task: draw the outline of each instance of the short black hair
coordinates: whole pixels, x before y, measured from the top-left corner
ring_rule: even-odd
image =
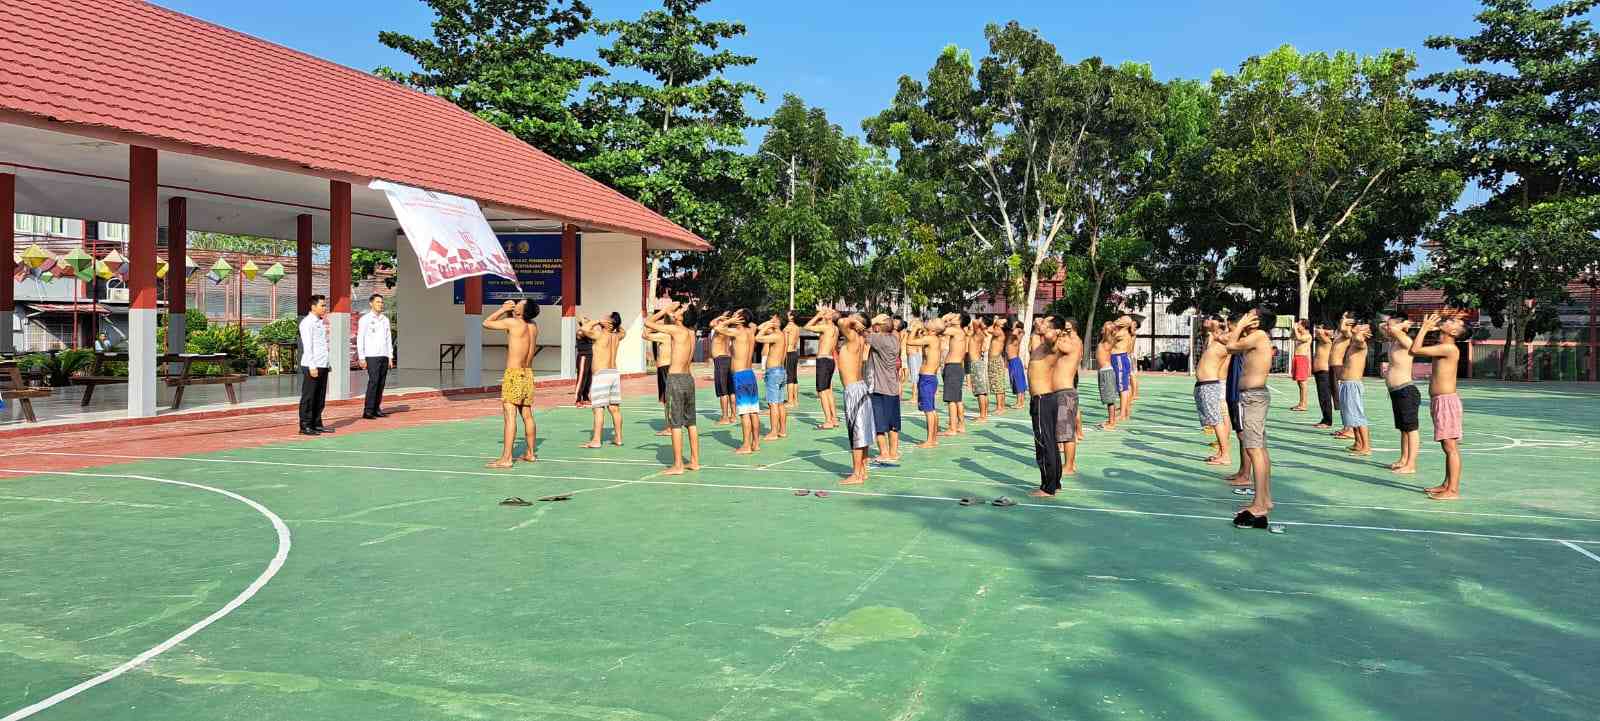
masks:
[[[1265,306],[1261,306],[1256,309],[1257,316],[1259,321],[1259,328],[1270,333],[1271,329],[1275,328],[1277,324],[1277,315]]]
[[[529,300],[526,304],[523,316],[525,320],[530,320],[538,316],[540,309],[539,305]]]
[[[612,331],[621,330],[621,318],[620,313],[614,311],[607,316],[612,325]]]
[[[313,294],[308,299],[308,306],[314,306],[323,301],[327,301],[327,297],[321,294]]]
[[[747,326],[752,323],[754,316],[751,310],[747,308],[739,308],[734,311],[734,315],[742,319],[743,325]]]
[[[368,298],[369,304],[375,300],[382,299],[383,297],[380,293],[374,293]]]
[[[971,315],[964,311],[959,313],[959,320],[961,327],[965,328],[970,327],[973,319]]]

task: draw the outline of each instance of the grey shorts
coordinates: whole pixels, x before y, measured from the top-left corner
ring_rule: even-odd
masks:
[[[1223,421],[1224,389],[1221,381],[1203,381],[1196,384],[1194,388],[1194,399],[1202,426],[1208,427],[1219,426]]]
[[[1239,434],[1241,449],[1260,449],[1265,447],[1267,413],[1270,406],[1270,397],[1267,388],[1259,387],[1241,390],[1239,394],[1240,398],[1241,428]]]
[[[942,400],[947,403],[960,403],[963,399],[964,370],[961,364],[952,362],[944,364],[942,373],[943,389]]]
[[[665,388],[667,415],[667,424],[669,428],[684,428],[696,425],[696,390],[693,375],[686,373],[669,373],[665,379]]]
[[[1097,372],[1097,381],[1101,405],[1117,405],[1120,400],[1120,393],[1115,369],[1110,366],[1100,368]]]
[[[1079,407],[1078,393],[1075,389],[1055,390],[1058,411],[1056,427],[1057,442],[1076,442],[1076,423]]]
[[[983,396],[988,394],[988,363],[987,356],[981,356],[976,360],[972,361],[970,377],[973,392],[975,396]]]
[[[845,423],[851,449],[863,449],[869,446],[875,435],[875,424],[869,390],[865,382],[858,381],[847,386],[844,391],[845,401]]]

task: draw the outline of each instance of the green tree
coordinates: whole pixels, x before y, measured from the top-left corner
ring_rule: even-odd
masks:
[[[1429,76],[1424,82],[1446,97],[1432,106],[1436,116],[1450,127],[1443,163],[1465,169],[1469,177],[1490,194],[1486,200],[1448,215],[1429,258],[1431,267],[1419,280],[1443,289],[1452,305],[1486,310],[1497,325],[1507,324],[1508,356],[1515,358],[1536,334],[1560,327],[1556,305],[1569,299],[1565,286],[1600,261],[1600,75],[1600,35],[1585,17],[1600,4],[1598,0],[1570,0],[1539,9],[1529,0],[1486,0],[1478,33],[1469,37],[1437,36],[1426,41],[1431,49],[1453,48],[1468,67]],[[1505,377],[1522,376],[1522,363],[1505,363]]]
[[[1037,32],[1013,23],[986,27],[989,54],[976,66],[968,53],[949,46],[939,55],[924,84],[904,75],[890,108],[863,123],[871,143],[897,152],[899,171],[917,180],[932,183],[939,199],[928,222],[944,225],[952,221],[965,233],[942,238],[956,244],[976,244],[976,250],[949,248],[951,257],[982,259],[988,287],[1001,287],[1013,301],[1025,296],[1023,324],[1030,327],[1039,271],[1046,260],[1060,253],[1073,225],[1074,203],[1085,137],[1096,118],[1110,108],[1112,70],[1095,57],[1071,66]]]
[[[724,72],[753,64],[756,59],[721,48],[723,42],[746,34],[743,23],[703,20],[694,13],[710,0],[663,0],[661,9],[648,11],[635,20],[597,23],[598,32],[614,39],[597,52],[609,67],[630,78],[640,74],[644,78],[595,81],[580,113],[595,130],[598,146],[594,156],[577,163],[577,167],[699,235],[714,241],[734,226],[733,217],[750,161],[737,150],[745,143],[744,131],[758,123],[746,112],[745,101],[750,95],[763,102],[766,96],[753,84],[726,79]],[[664,255],[655,252],[652,259],[649,291],[654,298]]]
[[[1393,50],[1366,57],[1347,52],[1302,54],[1287,45],[1265,55],[1246,59],[1235,76],[1218,72],[1211,81],[1222,110],[1214,127],[1215,150],[1206,166],[1225,222],[1240,229],[1255,243],[1261,274],[1268,279],[1295,278],[1299,317],[1309,317],[1312,294],[1323,274],[1346,267],[1353,260],[1406,252],[1432,220],[1460,193],[1460,176],[1429,161],[1432,138],[1427,115],[1409,77],[1417,62],[1407,51]],[[1380,209],[1401,207],[1421,209],[1411,217],[1423,219],[1411,227],[1400,227],[1381,216]]]
[[[363,280],[374,277],[380,268],[386,268],[392,270],[396,269],[396,257],[395,252],[362,248],[352,248],[351,279],[352,286]],[[391,275],[384,280],[386,288],[394,288],[397,280],[396,275]]]
[[[377,75],[445,99],[558,159],[573,162],[594,154],[592,133],[575,111],[571,100],[587,79],[604,76],[604,70],[593,62],[559,55],[552,51],[590,32],[591,9],[581,0],[423,0],[436,12],[431,40],[385,30],[378,35],[380,43],[411,56],[421,70],[405,73],[386,67],[377,68]]]
[[[297,251],[295,241],[257,236],[202,232],[191,232],[187,239],[188,250],[203,250],[260,255],[293,256]]]

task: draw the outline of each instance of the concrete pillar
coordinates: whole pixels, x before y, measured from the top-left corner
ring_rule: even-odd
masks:
[[[328,397],[335,400],[350,398],[351,281],[351,236],[352,226],[351,185],[341,181],[330,181],[330,220],[329,299],[330,355],[331,371],[329,380]]]
[[[167,348],[170,353],[184,353],[186,343],[187,278],[185,261],[187,252],[187,198],[175,197],[168,200],[168,273],[165,279],[168,298],[168,317]],[[178,368],[175,363],[172,372],[177,372]]]
[[[313,293],[313,241],[314,237],[312,216],[308,214],[297,215],[296,256],[296,278],[297,318],[302,318],[310,312],[310,297]]]
[[[156,149],[132,146],[130,150],[129,177],[129,226],[127,286],[129,290],[128,381],[127,415],[131,418],[155,416],[157,401],[157,369],[156,365],[157,331],[157,301],[155,266],[158,229],[158,159]]]
[[[15,237],[14,228],[15,194],[15,176],[12,172],[0,173],[0,352],[13,353],[16,348],[14,340],[14,270]]]
[[[482,315],[483,281],[482,276],[474,276],[465,279],[463,328],[464,334],[464,352],[465,370],[464,387],[482,387],[483,354],[482,343]]]
[[[576,309],[578,298],[577,227],[570,224],[563,225],[561,246],[562,262],[562,315],[560,331],[561,356],[560,371],[560,379],[571,379],[576,377]]]

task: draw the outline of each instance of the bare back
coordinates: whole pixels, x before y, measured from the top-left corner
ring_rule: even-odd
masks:
[[[940,364],[939,349],[940,336],[929,333],[908,340],[908,348],[917,348],[922,360],[918,370],[919,374],[933,374],[937,372]]]
[[[858,333],[853,339],[848,339],[840,346],[837,367],[843,383],[846,387],[861,381],[863,377],[862,369],[867,345],[864,337]]]
[[[1293,355],[1298,356],[1311,356],[1312,337],[1311,333],[1304,330],[1297,325],[1294,326],[1294,342]]]
[[[619,342],[623,334],[601,327],[592,339],[594,344],[593,349],[596,370],[608,370],[615,369]]]
[[[755,341],[755,333],[754,328],[748,325],[732,327],[731,332],[733,333],[731,369],[737,371],[750,369]]]
[[[1052,385],[1054,389],[1059,390],[1071,389],[1076,387],[1082,351],[1082,341],[1075,336],[1071,337],[1059,337],[1055,345],[1056,357],[1053,362],[1052,371]]]
[[[729,355],[729,340],[727,336],[719,333],[713,333],[711,337],[711,356],[714,358],[724,357]]]
[[[665,332],[670,338],[670,345],[676,348],[691,348],[695,341],[695,334],[692,329],[681,324],[667,328]],[[667,372],[674,374],[689,373],[693,354],[688,352],[674,352]]]
[[[948,341],[948,346],[945,356],[945,363],[962,363],[965,358],[966,350],[968,344],[965,331],[957,326],[945,330],[945,337]]]
[[[1386,386],[1391,390],[1413,382],[1413,370],[1414,360],[1410,351],[1411,339],[1403,330],[1391,326],[1389,330],[1391,335],[1391,340],[1388,345],[1388,366],[1385,376]]]
[[[786,352],[796,352],[800,349],[801,333],[801,326],[791,321],[783,329],[785,340]]]
[[[1333,346],[1331,338],[1324,335],[1318,335],[1314,346],[1313,371],[1328,371],[1330,368],[1330,358],[1332,354]]]
[[[992,359],[997,359],[1003,356],[1007,342],[1007,335],[1002,327],[991,326],[989,331],[988,352]]]

